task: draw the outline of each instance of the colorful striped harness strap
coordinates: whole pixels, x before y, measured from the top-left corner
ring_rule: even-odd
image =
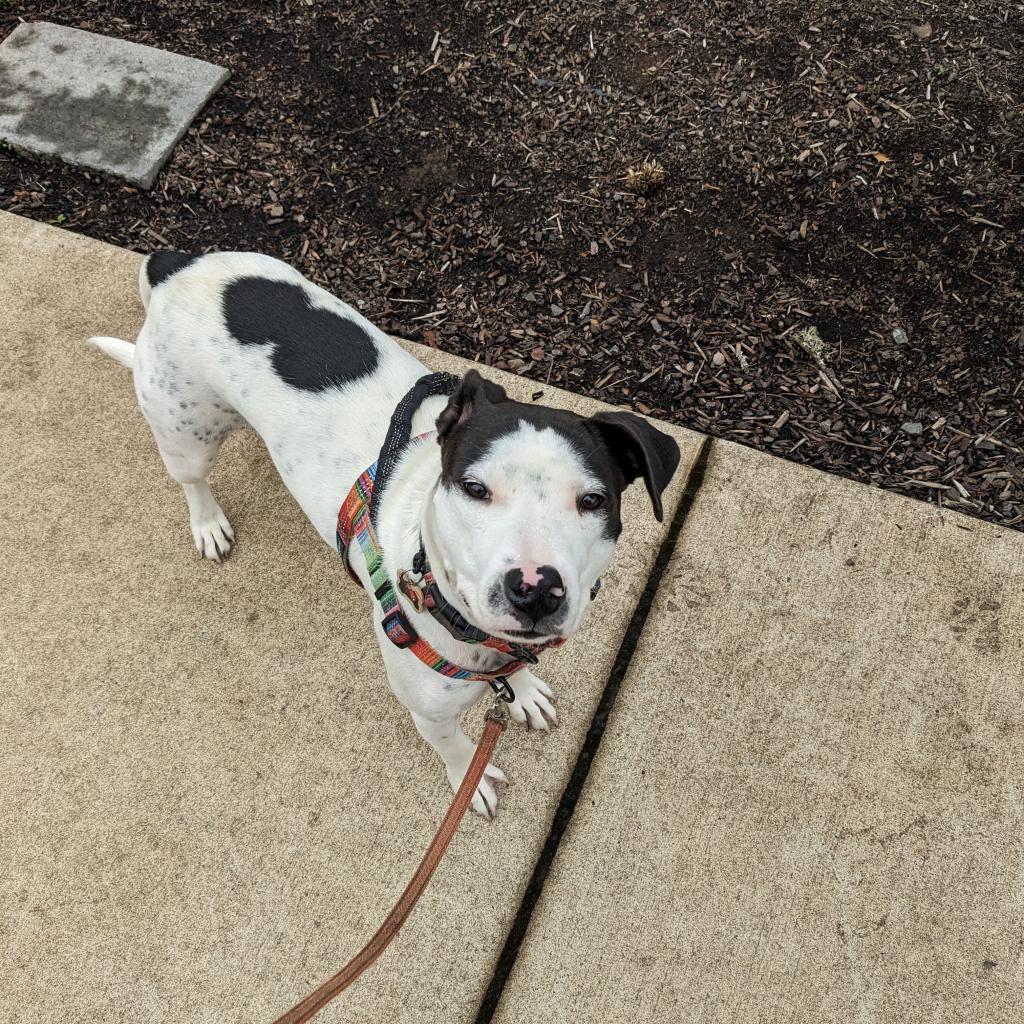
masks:
[[[424,398],[435,394],[450,393],[457,379],[444,373],[423,376],[395,409],[379,459],[358,477],[339,510],[336,535],[339,553],[353,579],[361,583],[351,567],[348,554],[353,538],[357,542],[364,556],[375,599],[383,609],[383,631],[397,648],[408,650],[431,669],[451,679],[487,682],[507,700],[515,699],[506,679],[528,663],[536,663],[536,652],[562,644],[564,638],[557,638],[545,644],[529,647],[491,636],[469,625],[465,635],[459,635],[448,626],[456,638],[469,643],[477,643],[511,656],[512,660],[492,672],[465,669],[446,659],[418,635],[405,614],[384,563],[384,555],[376,535],[372,513],[374,492],[379,497],[392,468],[409,445],[421,443],[435,436],[432,432],[410,439],[412,416]],[[437,590],[421,549],[417,556],[417,575],[428,575],[433,590]],[[408,594],[417,610],[422,608],[410,590]],[[409,574],[402,572],[403,583]]]

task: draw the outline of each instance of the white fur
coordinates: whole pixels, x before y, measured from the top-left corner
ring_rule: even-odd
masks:
[[[448,599],[461,604],[464,616],[491,634],[506,635],[523,625],[507,611],[495,611],[488,597],[510,568],[553,566],[566,584],[567,616],[560,632],[570,636],[577,631],[590,602],[590,590],[609,561],[615,543],[604,534],[604,518],[599,515],[581,515],[576,502],[581,494],[605,489],[603,483],[592,476],[566,436],[550,428],[541,429],[521,421],[519,429],[498,439],[471,464],[466,475],[485,485],[492,495],[487,504],[472,500],[457,489],[435,488],[429,508],[429,553],[435,572],[441,569],[448,584]]]
[[[102,351],[133,370],[137,397],[169,473],[184,489],[194,543],[204,558],[218,561],[229,553],[234,534],[206,481],[221,444],[230,430],[250,426],[262,437],[284,483],[327,544],[334,548],[337,510],[356,477],[377,458],[393,407],[428,369],[359,314],[285,264],[258,254],[226,253],[204,256],[151,289],[143,267],[139,289],[148,314],[134,346],[113,337],[88,339]],[[468,619],[486,630],[515,627],[489,613],[486,597],[492,579],[520,559],[557,567],[566,581],[571,605],[564,633],[575,632],[589,601],[586,593],[610,558],[612,542],[601,535],[598,520],[578,514],[574,496],[598,482],[587,479],[582,461],[560,434],[526,427],[486,451],[473,471],[485,475],[497,498],[488,510],[439,485],[441,455],[434,439],[410,446],[393,473],[378,513],[378,532],[392,579],[411,563],[421,531],[444,593],[458,605],[462,593]],[[358,322],[374,341],[381,356],[373,373],[343,387],[313,393],[284,384],[272,367],[270,346],[240,345],[225,329],[220,302],[225,284],[244,275],[294,283],[305,289],[312,302]],[[489,692],[486,684],[449,680],[391,644],[382,631],[380,606],[372,601],[373,619],[391,689],[408,709],[419,732],[441,756],[453,788],[461,782],[474,750],[457,718]],[[506,659],[495,652],[455,641],[430,615],[419,614],[402,598],[403,608],[419,633],[444,656],[466,668],[497,669]],[[550,688],[525,669],[510,679],[518,699],[511,709],[513,719],[543,730],[556,720]],[[497,802],[494,783],[506,781],[497,767],[489,766],[472,805],[480,814],[493,815]],[[447,399],[427,399],[413,418],[413,436],[430,430]],[[358,545],[353,545],[351,564],[366,586],[367,574]]]

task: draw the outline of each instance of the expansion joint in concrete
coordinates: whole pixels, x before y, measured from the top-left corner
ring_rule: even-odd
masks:
[[[705,437],[688,476],[679,504],[622,640],[619,650],[569,781],[562,795],[547,838],[537,861],[476,1017],[475,1024],[490,1024],[496,1011],[555,856],[570,822],[590,771],[591,765],[601,743],[609,717],[650,613],[661,580],[665,575],[681,531],[702,486],[714,442],[712,437]]]

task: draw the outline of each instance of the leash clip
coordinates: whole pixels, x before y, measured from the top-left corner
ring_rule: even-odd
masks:
[[[503,727],[509,722],[509,714],[507,708],[507,700],[498,693],[485,714],[485,721],[494,721],[499,723]]]

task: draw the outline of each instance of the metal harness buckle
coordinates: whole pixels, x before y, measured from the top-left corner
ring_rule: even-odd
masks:
[[[404,596],[409,600],[417,612],[423,612],[426,607],[426,598],[422,588],[413,578],[409,570],[403,570],[399,573],[398,580],[399,588]]]

